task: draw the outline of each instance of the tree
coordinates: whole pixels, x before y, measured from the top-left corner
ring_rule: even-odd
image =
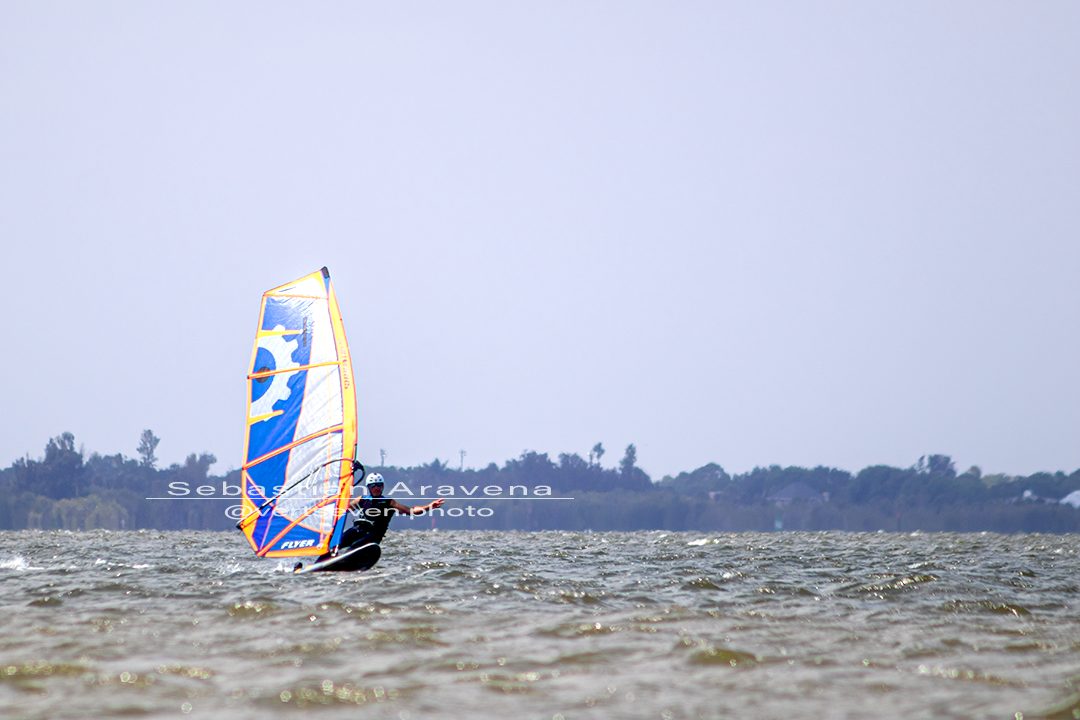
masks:
[[[509,477],[515,480],[519,478],[529,485],[553,485],[556,478],[556,466],[550,459],[547,453],[538,453],[534,451],[524,451],[518,460],[507,464],[507,469],[512,471]]]
[[[154,435],[151,429],[144,429],[140,437],[140,442],[137,449],[137,452],[141,460],[141,465],[150,468],[154,468],[158,459],[155,454],[155,450],[161,439]]]
[[[594,456],[596,460],[596,464],[599,464],[603,455],[605,452],[602,443],[598,442],[593,447],[591,452],[591,456]]]
[[[621,491],[653,490],[653,486],[650,478],[645,472],[636,466],[636,446],[631,443],[626,449],[624,457],[620,462],[619,483]]]
[[[49,440],[45,449],[45,459],[41,462],[29,460],[16,464],[16,482],[27,489],[53,499],[60,499],[78,496],[83,492],[85,471],[83,460],[83,451],[75,449],[75,440],[72,433],[66,432]]]
[[[950,456],[939,454],[932,454],[928,456],[921,456],[915,466],[915,470],[920,474],[927,474],[952,478],[956,476],[955,466]]]
[[[216,457],[210,453],[201,453],[197,455],[194,453],[188,455],[185,461],[184,469],[192,473],[200,480],[207,478],[210,466],[216,463]]]
[[[715,463],[710,463],[691,472],[684,472],[675,477],[666,477],[660,481],[659,485],[677,494],[697,496],[703,496],[726,489],[731,484],[731,478],[722,467]]]
[[[561,453],[558,457],[559,461],[559,471],[561,472],[582,474],[588,471],[589,466],[586,461],[576,454]]]
[[[620,462],[620,471],[622,475],[627,476],[631,475],[636,465],[636,446],[632,443],[627,446],[623,459]]]
[[[933,454],[929,456],[927,463],[931,474],[947,477],[951,479],[956,477],[955,465],[950,456],[939,454]]]
[[[54,462],[69,458],[75,454],[79,454],[79,465],[82,461],[82,452],[77,453],[75,449],[74,436],[69,432],[65,432],[60,435],[48,441],[45,452],[45,463]]]

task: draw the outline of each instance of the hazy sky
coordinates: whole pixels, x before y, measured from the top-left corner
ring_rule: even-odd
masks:
[[[239,465],[243,446],[246,374],[262,291],[327,265],[337,288],[358,375],[361,457],[401,465],[440,459],[475,467],[534,451],[582,453],[602,440],[614,465],[630,441],[653,478],[716,461],[732,472],[774,463],[859,468],[876,462],[907,466],[932,451],[991,473],[1080,468],[1080,7],[1076,2],[350,2],[1,2],[0,7],[0,253],[8,308],[0,364],[4,382],[0,465],[41,453],[48,438],[69,430],[88,451],[133,455],[143,427],[156,431],[163,463],[180,462],[190,452],[213,452],[219,472]]]

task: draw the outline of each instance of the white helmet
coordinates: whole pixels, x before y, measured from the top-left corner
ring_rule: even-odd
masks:
[[[384,485],[384,481],[383,476],[379,473],[372,473],[367,476],[366,481],[366,485],[369,487],[373,485]]]

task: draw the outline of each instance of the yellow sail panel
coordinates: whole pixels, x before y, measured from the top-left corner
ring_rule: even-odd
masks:
[[[248,374],[249,387],[242,488],[242,516],[239,526],[258,555],[268,557],[320,555],[336,545],[351,493],[357,431],[355,389],[343,322],[326,268],[265,292],[262,298],[259,324]]]

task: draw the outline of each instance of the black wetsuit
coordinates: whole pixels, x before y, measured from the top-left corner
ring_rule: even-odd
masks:
[[[369,543],[380,543],[387,530],[391,519],[397,511],[391,506],[392,499],[379,497],[381,498],[365,498],[360,501],[356,510],[357,518],[353,526],[348,529],[343,533],[339,547],[343,549],[358,546]]]

